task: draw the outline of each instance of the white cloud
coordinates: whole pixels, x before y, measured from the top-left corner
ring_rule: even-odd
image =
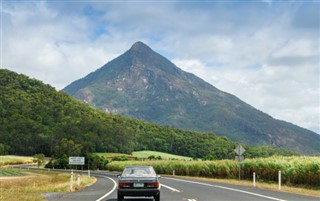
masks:
[[[304,57],[317,56],[318,50],[317,51],[318,46],[315,42],[307,39],[300,39],[298,40],[292,41],[288,41],[284,46],[279,48],[279,49],[272,53],[272,56],[276,58],[283,57]]]
[[[210,80],[210,75],[212,75],[212,72],[210,72],[210,68],[206,67],[202,62],[196,59],[186,60],[185,60],[177,58],[172,60],[172,62],[177,66],[183,70],[187,72],[190,72],[199,77],[205,80]]]
[[[268,0],[263,2],[243,3],[232,2],[227,3],[219,2],[202,3],[190,2],[182,4],[177,2],[157,2],[156,7],[153,3],[137,2],[57,2],[43,1],[3,2],[3,25],[2,62],[5,67],[41,80],[59,89],[95,70],[122,53],[138,40],[144,41],[155,50],[162,53],[181,68],[198,76],[222,90],[233,94],[257,108],[277,118],[294,123],[320,133],[319,110],[319,23],[315,20],[308,24],[311,19],[316,19],[319,13],[312,3],[306,4],[302,2],[280,3]]]
[[[41,80],[52,85],[58,89],[61,89],[71,82],[84,76],[90,72],[101,66],[107,61],[116,56],[115,54],[110,54],[98,44],[92,44],[87,37],[88,33],[87,27],[88,23],[85,18],[71,16],[62,18],[57,11],[51,10],[41,2],[30,4],[26,4],[27,9],[18,3],[4,8],[3,13],[5,24],[2,47],[3,51],[3,67],[8,68]]]

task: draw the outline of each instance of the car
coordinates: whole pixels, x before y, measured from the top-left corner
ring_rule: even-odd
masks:
[[[119,201],[123,201],[125,196],[136,197],[134,196],[145,197],[153,197],[155,201],[160,201],[160,190],[161,186],[160,181],[160,176],[158,176],[152,166],[127,166],[123,171],[121,175],[118,175],[117,200]]]

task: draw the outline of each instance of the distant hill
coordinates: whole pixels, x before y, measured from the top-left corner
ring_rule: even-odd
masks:
[[[277,120],[245,103],[233,95],[223,92],[194,75],[181,70],[167,59],[154,51],[142,42],[137,42],[126,52],[83,78],[72,83],[62,90],[67,93],[108,113],[120,114],[160,124],[184,129],[202,131],[211,131],[234,140],[253,145],[269,145],[308,154],[315,154],[320,152],[320,135],[287,122]]]

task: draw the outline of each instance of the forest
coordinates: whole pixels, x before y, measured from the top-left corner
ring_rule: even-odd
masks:
[[[106,113],[77,100],[47,84],[35,79],[31,79],[27,76],[3,69],[0,70],[0,154],[4,154],[27,155],[31,156],[38,153],[42,153],[47,156],[52,156],[54,152],[62,141],[66,139],[75,144],[80,151],[81,155],[96,152],[105,152],[128,153],[135,151],[146,150],[150,150],[163,152],[196,158],[219,159],[234,159],[235,156],[234,149],[237,143],[215,133],[207,133],[183,130],[167,126],[162,126],[132,118],[128,118],[115,114]],[[273,155],[292,155],[293,153],[282,149],[266,146],[250,147],[252,146],[243,145],[247,150],[246,157],[265,157]]]

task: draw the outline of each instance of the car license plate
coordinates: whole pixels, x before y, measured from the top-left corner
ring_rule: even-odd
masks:
[[[137,188],[139,188],[144,187],[144,183],[134,183],[134,187]]]

